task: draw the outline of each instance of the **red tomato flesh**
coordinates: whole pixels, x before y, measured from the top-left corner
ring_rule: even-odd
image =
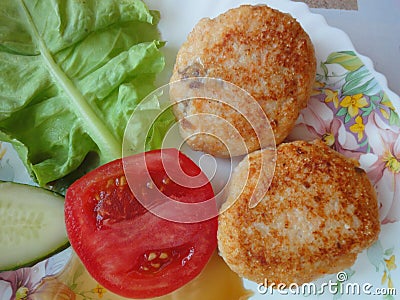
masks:
[[[176,201],[188,203],[198,203],[215,199],[212,187],[199,167],[185,155],[176,149],[162,149],[148,152],[124,158],[124,162],[135,165],[135,169],[130,168],[127,181],[124,171],[123,160],[119,159],[102,166],[87,174],[71,185],[67,191],[65,203],[65,219],[68,236],[72,247],[94,279],[107,289],[122,296],[132,298],[150,298],[167,294],[186,284],[198,275],[208,262],[217,246],[217,217],[194,223],[183,223],[171,221],[157,216],[144,207],[133,194],[127,182],[135,181],[137,195],[137,186],[141,186],[144,200],[152,195],[145,192],[152,188],[143,173],[148,172],[156,188],[164,194]],[[176,159],[179,166],[189,179],[181,185],[170,178],[162,159],[169,160]],[[202,178],[204,184],[191,189],[190,177]],[[136,163],[142,161],[144,156],[146,164]],[[216,216],[216,204],[215,209],[213,216]]]

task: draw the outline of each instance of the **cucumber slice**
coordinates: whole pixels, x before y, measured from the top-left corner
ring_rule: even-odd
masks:
[[[44,189],[27,185],[8,182],[0,182],[0,271],[10,270],[32,265],[68,247],[69,245],[64,222],[64,197]]]

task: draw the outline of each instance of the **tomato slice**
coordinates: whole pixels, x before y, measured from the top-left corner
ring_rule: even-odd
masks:
[[[93,278],[108,290],[125,297],[136,298],[149,298],[164,295],[177,289],[196,277],[206,265],[217,246],[216,234],[217,230],[216,203],[212,206],[216,210],[208,214],[214,217],[198,222],[178,222],[157,216],[157,208],[165,206],[159,204],[148,191],[156,189],[175,202],[188,203],[210,203],[214,198],[212,186],[205,175],[197,165],[177,149],[163,149],[148,152],[113,161],[90,172],[71,185],[66,193],[65,208],[65,221],[71,245]],[[124,173],[124,165],[135,166]],[[171,171],[169,165],[175,166]],[[175,176],[178,170],[181,175]],[[132,182],[134,192],[130,188]],[[145,202],[151,204],[143,206]]]

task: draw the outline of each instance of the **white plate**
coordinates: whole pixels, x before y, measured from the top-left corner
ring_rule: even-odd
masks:
[[[326,276],[316,283],[317,290],[325,285],[324,292],[318,295],[303,294],[295,295],[295,291],[265,291],[256,284],[245,280],[245,286],[254,291],[253,300],[268,299],[298,298],[317,299],[352,299],[358,297],[364,299],[369,292],[368,299],[395,299],[396,296],[386,295],[391,287],[400,289],[400,272],[396,265],[396,261],[400,256],[400,222],[390,222],[400,220],[400,170],[394,172],[398,165],[389,166],[387,158],[389,149],[395,159],[400,157],[400,126],[391,123],[396,121],[396,111],[400,112],[400,98],[389,90],[384,76],[374,71],[371,60],[358,54],[347,35],[340,30],[328,26],[323,17],[310,12],[305,4],[284,0],[274,0],[252,1],[230,0],[217,1],[207,0],[196,1],[164,0],[147,0],[150,8],[159,10],[161,14],[160,30],[167,45],[164,49],[168,65],[159,80],[160,85],[167,82],[172,69],[177,51],[197,21],[203,17],[214,17],[230,8],[246,3],[253,4],[264,3],[285,12],[289,12],[299,21],[310,36],[316,49],[319,76],[311,106],[304,110],[293,133],[290,138],[327,138],[323,130],[329,127],[334,135],[334,147],[348,155],[358,158],[369,173],[377,189],[381,206],[381,217],[384,222],[378,243],[361,254],[354,265],[343,273]],[[57,287],[65,295],[74,290],[76,299],[85,299],[71,286],[43,285],[40,291],[34,289],[43,277],[53,275],[63,269],[70,256],[70,249],[29,269],[25,269],[14,272],[0,273],[0,299],[9,299],[12,292],[25,287],[32,293],[42,293],[51,295]],[[9,146],[3,143],[0,147],[0,179],[32,183],[19,160]],[[346,92],[353,97],[359,90],[350,91],[347,82],[350,78],[358,80],[355,86],[360,87],[369,80],[369,91],[357,98],[359,105],[354,106],[352,110],[342,102]],[[369,72],[365,73],[353,73],[346,77],[351,71],[343,67],[338,59],[332,59],[322,67],[321,62],[325,62],[333,52],[337,56],[349,55],[356,59],[352,64],[364,64]],[[343,292],[334,294],[326,284],[343,280],[339,276],[345,276],[346,280],[342,282]],[[75,268],[70,269],[75,270],[63,275],[66,283],[72,278],[79,278]],[[91,292],[91,299],[108,299],[107,294]],[[371,101],[375,101],[375,108],[370,111]],[[330,78],[324,78],[325,72],[329,72]],[[320,118],[309,119],[317,114]],[[359,293],[351,293],[359,288]],[[3,280],[7,276],[10,280]]]

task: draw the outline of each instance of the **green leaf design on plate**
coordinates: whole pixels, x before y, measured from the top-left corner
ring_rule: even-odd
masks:
[[[389,116],[389,123],[390,125],[400,127],[400,118],[398,113],[396,112],[394,107],[391,101],[387,95],[386,93],[383,93],[381,102],[379,103],[388,108],[389,108],[390,115]]]
[[[374,77],[368,69],[363,65],[359,69],[350,72],[346,75],[345,79],[345,83],[342,88],[342,94],[345,96],[349,95],[362,94],[372,96],[380,92],[380,87],[378,83]]]
[[[360,109],[363,111],[362,116],[366,116],[370,115],[373,110],[374,109],[372,105],[370,105],[370,106],[362,108]]]
[[[345,124],[349,122],[351,120],[351,116],[348,114],[346,114],[344,121]]]
[[[329,71],[325,63],[321,62],[320,65],[320,66],[324,73],[324,78],[327,78]]]
[[[339,109],[337,113],[337,116],[343,116],[347,114],[348,113],[348,109],[344,107],[343,107]]]
[[[325,63],[330,64],[338,64],[340,65],[347,70],[352,71],[354,71],[360,68],[363,64],[353,51],[342,51],[340,52],[334,52],[329,55]]]
[[[382,263],[384,255],[384,250],[379,240],[378,241],[374,243],[371,247],[367,249],[367,256],[372,265],[374,265],[376,269],[376,272],[378,272]]]
[[[391,256],[394,252],[394,248],[392,247],[393,248],[386,249],[384,253],[385,256]]]
[[[390,125],[394,125],[400,127],[400,118],[398,114],[393,110],[390,110],[389,123]]]

